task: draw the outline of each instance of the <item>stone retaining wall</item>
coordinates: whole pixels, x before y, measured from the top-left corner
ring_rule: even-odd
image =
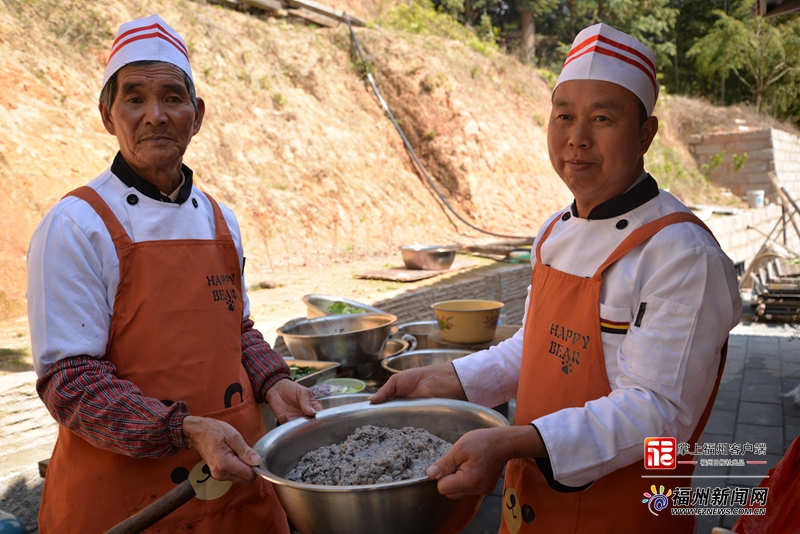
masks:
[[[730,190],[735,194],[742,197],[746,196],[748,190],[764,190],[768,200],[778,201],[777,193],[767,173],[773,172],[781,186],[785,188],[794,199],[800,201],[800,139],[795,135],[776,129],[765,129],[741,132],[705,135],[691,135],[689,143],[701,169],[705,169],[711,181]],[[721,155],[721,165],[715,166],[715,159],[718,160]],[[743,164],[740,163],[746,154],[746,159]],[[741,168],[735,168],[738,160]]]
[[[521,324],[524,312],[524,306],[527,295],[527,288],[531,281],[532,271],[528,262],[521,264],[510,264],[488,272],[478,273],[473,277],[460,281],[416,289],[391,298],[375,302],[373,305],[385,311],[398,316],[398,324],[416,321],[436,319],[430,305],[436,302],[455,299],[481,299],[498,300],[505,304],[501,317],[502,324]]]
[[[735,263],[743,262],[746,269],[765,241],[765,236],[753,229],[753,227],[768,235],[779,221],[782,215],[782,208],[773,204],[761,209],[749,209],[732,216],[717,216],[706,222],[707,226],[711,229],[723,249]],[[786,246],[793,250],[800,250],[800,239],[791,224],[787,220],[786,237]],[[776,232],[773,236],[774,240],[783,245],[783,232]],[[800,216],[795,215],[795,221],[800,227]]]

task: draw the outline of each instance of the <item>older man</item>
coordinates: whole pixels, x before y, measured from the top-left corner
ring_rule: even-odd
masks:
[[[123,24],[109,54],[99,106],[104,127],[119,141],[119,151],[110,168],[87,185],[69,193],[45,217],[34,233],[29,252],[29,316],[39,395],[60,425],[59,436],[46,476],[38,528],[45,534],[104,532],[189,478],[198,496],[157,524],[158,532],[288,532],[287,520],[268,482],[256,478],[252,469],[261,459],[251,446],[265,431],[258,404],[267,401],[280,420],[316,413],[321,407],[305,389],[290,380],[287,366],[252,326],[242,273],[244,265],[239,228],[232,212],[192,185],[192,171],[181,162],[186,148],[203,123],[204,101],[196,97],[184,39],[156,15]]]
[[[714,398],[724,363],[727,335],[742,313],[733,266],[704,225],[643,170],[643,158],[657,132],[658,120],[652,115],[658,91],[653,53],[641,41],[600,23],[581,32],[576,38],[553,93],[547,144],[552,165],[576,198],[571,206],[553,215],[538,232],[532,257],[533,273],[523,327],[511,340],[448,365],[409,371],[394,376],[372,399],[376,403],[392,397],[445,396],[495,406],[517,396],[515,426],[467,433],[429,472],[443,493],[453,497],[491,492],[506,462],[502,533],[692,533],[695,518],[652,513],[641,500],[654,481],[645,478],[644,440],[649,437],[666,437],[693,444],[699,440]],[[684,477],[659,482],[669,487],[691,487],[691,464],[676,465],[668,474]]]

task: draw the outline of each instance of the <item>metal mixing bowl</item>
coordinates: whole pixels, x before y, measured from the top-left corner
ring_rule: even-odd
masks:
[[[402,324],[398,326],[398,333],[404,333],[412,335],[417,339],[417,349],[428,349],[428,335],[439,330],[438,324],[436,320],[430,320],[428,321],[419,321]]]
[[[435,245],[406,245],[400,247],[402,258],[407,268],[417,270],[445,270],[449,269],[455,258],[455,254],[461,248],[460,245],[451,245],[447,246]]]
[[[339,374],[346,375],[350,374],[358,378],[369,378],[380,372],[379,356],[388,337],[395,326],[398,317],[388,314],[357,314],[353,315],[336,315],[296,321],[284,325],[277,330],[293,357],[303,360],[334,361],[340,363]]]
[[[449,363],[456,359],[472,354],[473,352],[469,351],[449,349],[427,349],[423,350],[411,351],[382,359],[381,364],[384,369],[390,373],[394,374],[408,369],[428,366],[443,363]]]
[[[359,427],[369,424],[398,428],[408,426],[423,428],[452,444],[464,434],[475,429],[505,426],[509,423],[502,415],[488,408],[462,401],[443,399],[393,400],[382,404],[357,403],[322,411],[314,418],[299,418],[280,426],[260,439],[253,448],[264,458],[262,464],[254,469],[261,476],[271,482],[281,504],[295,528],[303,534],[426,534],[458,532],[471,521],[480,503],[478,496],[455,501],[438,494],[436,481],[423,477],[399,482],[359,486],[328,486],[299,483],[282,478],[299,462],[304,454],[323,446],[341,443]]]
[[[334,315],[327,311],[329,307],[337,302],[342,302],[354,308],[360,308],[365,310],[365,313],[372,313],[385,314],[388,313],[378,308],[361,303],[345,298],[321,294],[309,294],[302,297],[302,300],[305,304],[307,308],[306,316],[309,318],[321,317]]]
[[[365,393],[357,393],[333,395],[317,399],[324,409],[333,408],[359,402],[366,402],[374,394],[370,393]]]

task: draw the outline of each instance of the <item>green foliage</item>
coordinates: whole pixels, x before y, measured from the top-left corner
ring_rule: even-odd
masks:
[[[687,57],[693,60],[698,71],[705,76],[726,79],[731,72],[746,89],[752,103],[759,112],[766,98],[772,97],[770,104],[784,111],[790,107],[791,92],[771,91],[774,85],[789,82],[793,87],[797,77],[787,74],[797,74],[800,67],[800,25],[796,21],[780,23],[773,19],[765,19],[748,14],[747,4],[742,3],[731,16],[720,10],[713,12],[718,18],[706,35],[699,39],[687,53]],[[798,96],[795,85],[794,100]]]
[[[722,150],[721,152],[715,154],[710,157],[708,162],[701,165],[701,169],[703,173],[706,177],[708,179],[713,170],[720,166],[723,162],[726,151]]]
[[[109,19],[102,13],[94,9],[94,2],[87,0],[5,0],[5,5],[9,11],[15,15],[23,22],[36,18],[46,21],[57,40],[80,52],[92,49],[101,49],[107,46],[108,41],[114,37]]]
[[[487,56],[498,49],[493,41],[483,40],[475,31],[460,24],[442,8],[437,9],[430,0],[413,0],[409,3],[396,5],[378,20],[379,24],[396,30],[423,35],[437,36],[464,42],[473,49]]]
[[[744,152],[746,153],[740,154],[734,154],[732,158],[733,159],[734,171],[737,172],[741,170],[745,164],[748,158],[748,153]]]
[[[539,65],[559,73],[565,57],[576,35],[585,28],[600,22],[604,22],[641,40],[654,50],[659,71],[671,63],[670,59],[675,53],[675,44],[668,38],[675,25],[679,10],[671,6],[675,0],[560,0],[556,9],[541,18],[534,14],[537,30],[540,36],[537,52]]]
[[[367,60],[362,61],[359,57],[355,59],[353,66],[354,69],[362,79],[366,81],[368,78],[367,74],[374,71],[374,64]]]
[[[272,98],[274,106],[277,110],[281,110],[286,106],[287,102],[286,98],[280,93],[274,93]]]

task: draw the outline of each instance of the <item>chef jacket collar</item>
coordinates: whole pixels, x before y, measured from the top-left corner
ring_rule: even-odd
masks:
[[[171,199],[159,191],[158,187],[144,179],[134,172],[124,159],[120,152],[118,152],[112,164],[111,169],[112,173],[118,177],[126,186],[134,188],[147,197],[167,203],[172,203]],[[182,171],[185,178],[175,203],[181,204],[188,200],[191,194],[192,188],[192,180],[193,170],[182,164]]]
[[[635,209],[656,197],[659,193],[658,185],[654,179],[648,173],[645,178],[620,195],[602,203],[592,209],[587,218],[590,220],[600,220],[618,217]],[[572,215],[578,217],[577,207],[574,200],[571,206]]]

